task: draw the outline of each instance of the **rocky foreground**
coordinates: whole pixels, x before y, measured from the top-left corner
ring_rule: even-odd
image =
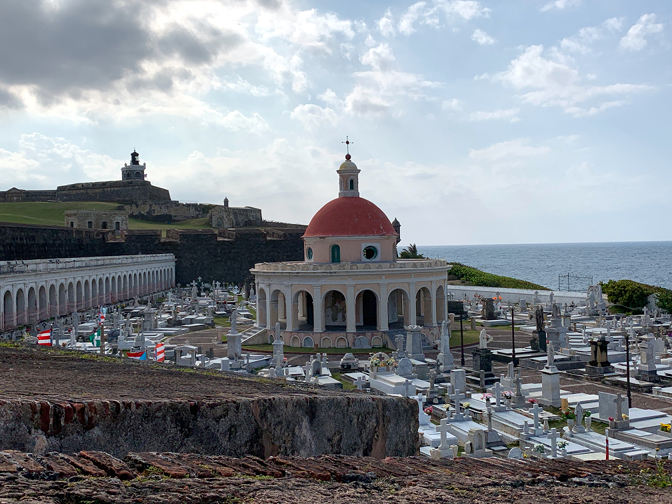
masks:
[[[671,475],[672,463],[625,463],[621,461],[580,462],[539,460],[467,459],[433,461],[416,457],[376,459],[366,457],[324,456],[312,458],[274,457],[265,460],[253,457],[237,458],[167,453],[132,453],[120,460],[102,452],[81,452],[75,455],[53,454],[39,456],[10,451],[0,452],[0,503],[97,503],[244,503],[280,503],[332,502],[347,503],[415,502],[426,503],[453,502],[476,503],[513,502],[534,504],[567,502],[616,503],[672,503]]]

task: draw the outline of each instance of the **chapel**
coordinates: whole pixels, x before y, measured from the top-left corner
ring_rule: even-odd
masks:
[[[360,196],[359,170],[348,152],[338,170],[338,197],[324,205],[313,217],[304,234],[304,260],[299,262],[259,263],[251,270],[254,275],[257,298],[257,328],[266,328],[270,343],[273,339],[276,323],[280,324],[281,336],[285,345],[315,348],[344,347],[364,348],[385,346],[394,347],[396,334],[405,333],[404,326],[418,326],[431,342],[438,338],[442,321],[447,318],[446,282],[449,266],[445,260],[427,259],[398,259],[396,247],[399,240],[399,223],[395,220],[393,225],[383,211],[372,202]]]

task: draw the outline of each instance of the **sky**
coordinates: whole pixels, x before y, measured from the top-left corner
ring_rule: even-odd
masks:
[[[219,204],[228,196],[231,206],[261,207],[265,219],[306,224],[320,207],[338,195],[336,170],[343,160],[345,135],[352,141],[351,154],[360,169],[360,194],[400,221],[402,244],[440,245],[672,240],[668,206],[672,195],[670,120],[672,113],[671,2],[667,0],[430,0],[418,2],[362,0],[0,0],[0,188],[45,189],[68,183],[121,179],[120,169],[136,148],[152,184],[169,189],[173,200]]]

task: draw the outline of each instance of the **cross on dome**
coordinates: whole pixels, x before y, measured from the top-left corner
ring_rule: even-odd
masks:
[[[355,143],[349,141],[349,138],[346,134],[346,141],[341,143],[346,144],[346,154],[345,158],[346,160],[350,160],[351,159],[351,155],[349,153],[349,145]]]

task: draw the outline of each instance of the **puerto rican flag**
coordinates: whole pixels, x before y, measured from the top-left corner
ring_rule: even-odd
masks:
[[[132,352],[128,351],[130,352],[127,352],[127,356],[130,358],[138,360],[147,360],[147,356],[146,351]]]
[[[155,347],[155,359],[157,362],[161,362],[165,361],[165,352],[164,343],[157,343]]]
[[[47,346],[52,346],[52,332],[51,328],[48,330],[42,331],[37,334],[37,343],[38,345]]]

